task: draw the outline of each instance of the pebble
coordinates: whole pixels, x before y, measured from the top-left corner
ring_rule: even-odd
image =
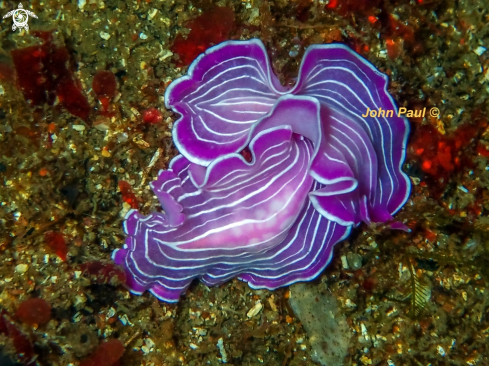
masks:
[[[486,48],[481,46],[477,47],[474,51],[478,56],[481,56],[486,50]]]
[[[362,258],[359,254],[353,253],[348,253],[347,256],[348,263],[350,267],[354,270],[357,270],[361,268],[362,266]]]
[[[19,264],[15,267],[15,271],[18,273],[22,273],[20,274],[26,273],[29,268],[30,267],[26,264]]]
[[[438,352],[441,356],[445,356],[445,354],[446,354],[444,349],[439,344],[437,347]]]
[[[310,352],[312,359],[322,365],[344,365],[343,360],[348,354],[348,349],[352,335],[349,328],[346,317],[340,308],[340,304],[334,295],[327,292],[318,292],[318,285],[299,283],[290,286],[290,295],[289,302],[295,314],[300,320],[307,333],[312,348]]]
[[[299,53],[298,50],[294,49],[289,51],[289,55],[290,57],[294,57],[298,56]]]
[[[263,306],[259,300],[258,300],[256,304],[248,311],[247,316],[249,318],[251,318],[258,314],[262,309]]]
[[[117,139],[119,143],[127,142],[128,140],[128,134],[125,132],[121,133],[120,132],[117,136]]]
[[[83,125],[72,125],[72,128],[77,131],[81,132],[85,130],[85,126]]]
[[[100,122],[102,123],[94,124],[94,128],[98,130],[103,132],[109,130],[109,127],[108,122]]]
[[[149,10],[148,15],[148,19],[151,20],[155,17],[158,12],[158,9],[152,8],[154,9]]]
[[[105,40],[109,40],[111,37],[112,36],[108,33],[101,31],[99,34],[101,38]]]
[[[223,363],[227,363],[227,355],[226,351],[224,347],[223,340],[223,338],[219,338],[218,341],[217,346],[219,350],[221,355],[221,359]]]

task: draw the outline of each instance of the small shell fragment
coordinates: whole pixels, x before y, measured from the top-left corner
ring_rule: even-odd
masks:
[[[149,168],[153,167],[158,160],[161,155],[161,154],[163,150],[162,148],[158,148],[151,159],[150,163],[148,164],[148,168]]]
[[[162,61],[169,57],[173,56],[173,53],[169,50],[162,50],[158,55],[159,57],[159,61]]]
[[[444,349],[439,344],[437,347],[438,352],[441,356],[445,356],[446,353]]]
[[[140,116],[140,113],[136,108],[132,107],[130,109],[133,114],[134,115],[136,116]]]
[[[84,125],[72,125],[72,128],[77,131],[81,132],[85,130],[86,129]]]
[[[219,338],[218,341],[217,346],[219,350],[221,355],[221,359],[223,363],[227,363],[227,355],[226,351],[224,347],[223,340],[223,338]]]
[[[99,34],[101,38],[105,40],[109,40],[111,37],[112,36],[108,33],[101,31]]]
[[[15,272],[23,274],[24,273],[26,273],[29,267],[27,264],[18,264],[15,268]]]
[[[149,10],[148,13],[148,19],[150,20],[154,18],[158,12],[158,9],[152,8],[154,9]]]
[[[247,316],[249,318],[251,318],[258,314],[262,309],[263,306],[259,300],[258,300],[256,304],[248,311]]]
[[[481,56],[486,50],[486,48],[481,46],[479,46],[473,51],[479,56]]]

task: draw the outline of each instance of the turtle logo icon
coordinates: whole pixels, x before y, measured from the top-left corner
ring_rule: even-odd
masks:
[[[19,3],[18,8],[10,11],[4,16],[3,17],[4,19],[8,17],[12,16],[13,22],[12,30],[14,31],[18,28],[19,30],[23,28],[28,31],[29,30],[28,21],[29,15],[35,18],[38,18],[32,11],[26,10],[23,7],[21,3]]]

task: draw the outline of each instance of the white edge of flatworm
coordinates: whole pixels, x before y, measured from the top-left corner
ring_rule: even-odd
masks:
[[[358,60],[384,79],[385,83],[383,89],[384,94],[388,97],[392,104],[396,115],[398,114],[398,108],[394,99],[387,89],[389,79],[387,75],[378,70],[372,63],[346,45],[338,43],[332,43],[328,44],[315,44],[308,47],[305,52],[301,61],[299,72],[297,79],[299,82],[302,77],[302,73],[304,62],[309,52],[316,49],[341,49],[345,50],[352,55]],[[410,131],[410,124],[406,116],[398,117],[403,120],[405,127],[405,132],[403,137],[402,158],[400,159],[398,169],[406,183],[407,187],[405,196],[399,206],[389,214],[393,215],[403,207],[410,195],[412,187],[409,177],[402,169],[402,165],[404,164],[406,156],[407,141]],[[296,88],[299,87],[299,83],[296,84],[288,93],[294,93]]]
[[[260,39],[254,38],[244,41],[237,41],[235,40],[225,41],[208,49],[197,57],[190,65],[187,72],[187,75],[181,77],[172,82],[167,88],[165,92],[165,106],[167,109],[171,109],[179,113],[181,113],[169,104],[169,96],[174,87],[185,81],[193,79],[194,70],[202,58],[208,55],[218,51],[222,48],[229,45],[250,44],[254,44],[260,47],[264,54],[267,65],[267,70],[268,83],[271,88],[271,90],[279,95],[287,93],[278,91],[273,84],[271,78],[271,74],[273,73],[268,55],[265,47]],[[210,164],[211,160],[202,159],[191,154],[178,142],[177,129],[178,124],[183,120],[183,114],[174,124],[173,140],[179,152],[183,154],[190,161],[199,165],[206,166]],[[245,147],[247,145],[243,145],[241,149]],[[259,118],[255,124],[260,120]]]

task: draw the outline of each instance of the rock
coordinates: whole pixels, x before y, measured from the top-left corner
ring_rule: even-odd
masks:
[[[301,321],[308,335],[312,348],[312,357],[314,361],[318,362],[322,365],[332,365],[339,366],[344,364],[344,359],[348,353],[348,347],[351,336],[350,330],[346,321],[346,317],[341,312],[338,306],[338,302],[332,294],[326,293],[320,293],[317,286],[301,283],[290,286],[290,297],[289,302],[295,314]]]
[[[362,260],[363,258],[358,254],[350,252],[350,253],[347,254],[347,260],[349,265],[351,269],[356,270],[360,269],[362,266]]]

